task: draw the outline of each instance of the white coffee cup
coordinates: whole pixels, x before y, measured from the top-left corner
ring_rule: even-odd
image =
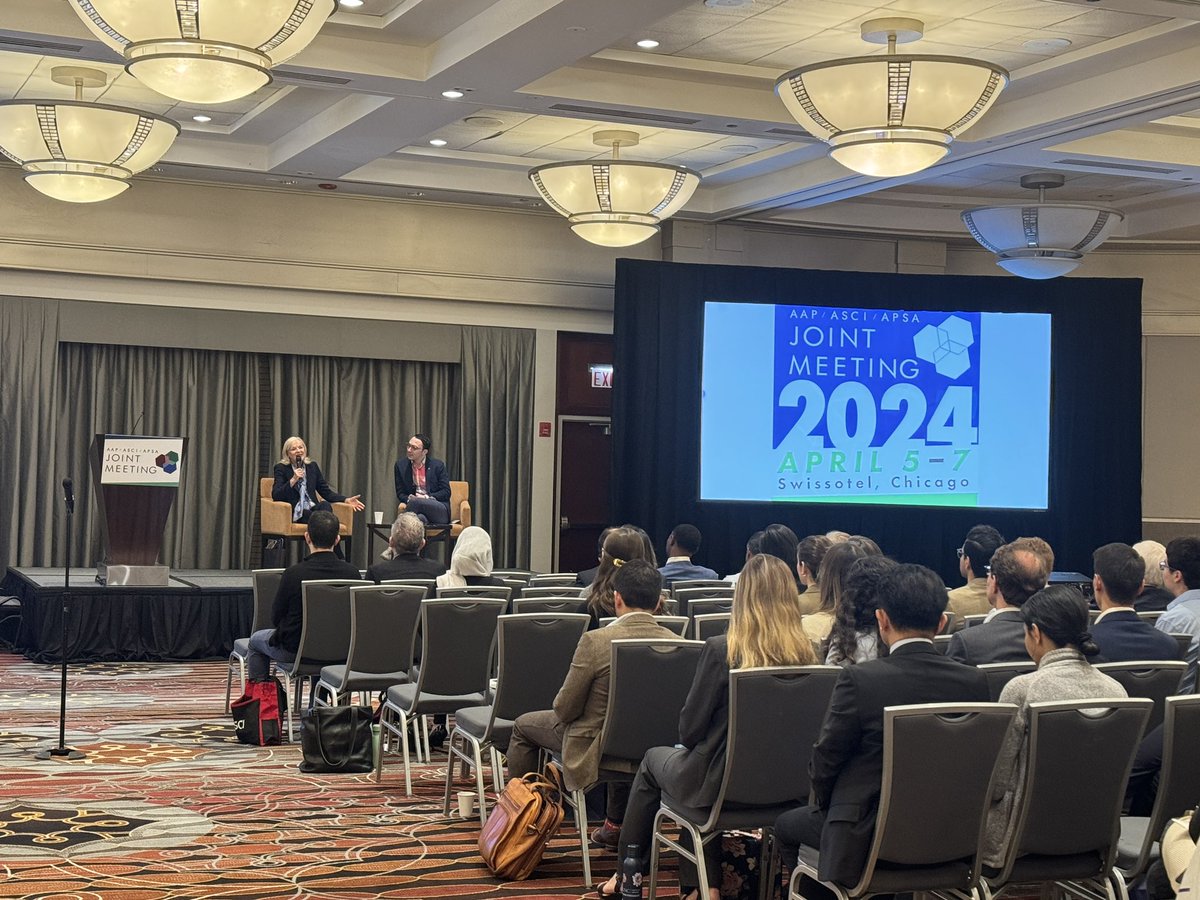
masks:
[[[476,797],[475,793],[470,791],[461,791],[456,793],[457,799],[459,817],[465,819],[472,818],[474,811]]]
[[[384,513],[381,511],[374,511],[374,524],[379,525],[383,524],[383,517]]]

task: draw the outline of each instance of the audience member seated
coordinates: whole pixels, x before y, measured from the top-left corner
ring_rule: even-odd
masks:
[[[1082,595],[1074,586],[1061,584],[1044,588],[1028,599],[1020,608],[1027,654],[1037,663],[1036,671],[1013,678],[1002,690],[999,702],[1017,704],[1018,711],[1006,735],[992,783],[992,805],[988,811],[983,864],[997,868],[1003,865],[1005,850],[1014,826],[1013,813],[1020,806],[1028,754],[1028,720],[1030,703],[1079,700],[1098,698],[1126,698],[1126,691],[1117,681],[1095,669],[1086,659],[1099,652],[1088,631],[1088,608]]]
[[[762,542],[765,531],[758,531],[751,535],[746,544],[745,559],[748,562],[753,556],[762,552]],[[736,583],[741,571],[725,576],[724,580],[732,583]]]
[[[444,462],[428,456],[433,447],[430,438],[423,434],[414,434],[406,444],[406,458],[395,462],[394,469],[395,492],[398,502],[405,505],[405,511],[416,513],[424,522],[433,525],[450,523],[450,511],[451,487]]]
[[[581,587],[587,587],[591,585],[595,579],[599,569],[599,561],[602,557],[604,543],[609,534],[615,530],[615,526],[608,526],[601,531],[598,537],[597,544],[597,566],[581,571],[577,573],[576,584]]]
[[[1054,571],[1055,556],[1050,544],[1042,538],[1035,536],[1031,537],[1020,537],[1011,542],[1014,547],[1032,552],[1043,560],[1048,579],[1050,573]]]
[[[717,579],[717,573],[712,569],[694,564],[691,558],[699,549],[701,541],[701,533],[695,526],[688,524],[680,524],[675,527],[667,538],[666,547],[668,558],[666,564],[659,569],[666,585],[682,580]]]
[[[614,607],[619,618],[607,627],[587,632],[580,640],[566,678],[553,703],[553,709],[527,713],[517,717],[506,755],[511,778],[518,778],[536,770],[539,749],[561,752],[565,785],[568,790],[584,789],[596,781],[600,766],[600,738],[607,706],[612,641],[621,639],[658,638],[677,639],[675,634],[655,622],[652,615],[660,600],[662,581],[657,569],[646,559],[633,559],[616,568],[610,583]],[[628,784],[609,784],[605,824],[591,834],[593,842],[616,848],[629,790]],[[613,539],[625,529],[620,529],[606,541],[606,557]],[[605,575],[602,561],[600,578]]]
[[[436,587],[441,588],[451,588],[473,586],[504,586],[504,582],[492,576],[493,564],[491,536],[482,528],[477,526],[469,526],[462,531],[455,544],[451,557],[449,570],[436,577]]]
[[[272,608],[272,628],[257,631],[250,637],[247,675],[250,680],[260,680],[267,677],[271,662],[292,663],[298,650],[303,621],[302,582],[312,580],[337,579],[360,580],[359,570],[333,552],[339,541],[339,520],[330,510],[314,510],[309,516],[305,540],[311,554],[282,573]]]
[[[1160,567],[1166,557],[1165,546],[1154,540],[1144,540],[1132,546],[1144,563],[1144,585],[1134,601],[1134,607],[1137,612],[1164,611],[1175,596],[1163,586],[1163,571]]]
[[[960,575],[966,580],[966,584],[949,592],[948,609],[960,619],[968,615],[981,615],[989,612],[987,593],[987,567],[995,550],[1006,542],[998,530],[989,525],[977,525],[969,530],[962,545],[957,551]]]
[[[390,558],[368,567],[367,578],[378,583],[384,580],[407,578],[435,578],[446,572],[445,566],[436,560],[423,558],[418,554],[425,546],[425,526],[415,514],[406,512],[399,515],[392,525],[389,540]]]
[[[802,589],[800,597],[802,612],[807,615],[817,612],[820,607],[820,578],[821,564],[825,554],[833,543],[826,535],[810,535],[799,541],[796,552],[796,567],[797,577]]]
[[[987,586],[989,603],[993,609],[992,618],[979,625],[957,631],[952,638],[947,653],[949,657],[972,665],[1025,660],[1029,659],[1024,640],[1024,626],[1020,611],[1021,604],[1045,586],[1048,575],[1045,558],[1015,542],[1000,546],[992,556]]]
[[[1200,536],[1190,536],[1173,539],[1166,547],[1166,557],[1160,567],[1163,572],[1164,586],[1176,597],[1154,624],[1161,631],[1169,633],[1189,634],[1193,637],[1184,656],[1189,664],[1178,693],[1191,693],[1195,691],[1197,662],[1200,651]]]
[[[828,549],[821,563],[820,604],[817,612],[802,617],[802,625],[810,640],[816,645],[821,646],[826,642],[833,627],[837,610],[841,600],[846,572],[854,561],[867,556],[880,555],[880,550],[873,540],[859,536],[853,536],[846,541],[835,544]],[[824,659],[825,652],[823,648],[818,655]]]
[[[936,573],[919,565],[903,564],[886,573],[880,588],[877,618],[881,639],[889,648],[888,656],[844,668],[839,676],[810,764],[813,804],[782,814],[776,822],[776,834],[786,866],[794,868],[800,845],[820,848],[819,878],[845,885],[854,885],[861,874],[873,836],[873,826],[881,789],[883,762],[883,711],[886,706],[944,702],[986,702],[989,698],[988,684],[982,672],[941,655],[933,646],[933,638],[941,626],[947,598],[946,587]],[[804,897],[826,896],[827,890],[806,878],[800,887]]]
[[[861,557],[854,561],[846,572],[840,603],[835,607],[835,620],[829,637],[828,650],[824,660],[826,664],[845,666],[861,663],[887,654],[887,649],[880,639],[876,612],[879,607],[879,596],[885,579],[896,566],[896,562],[882,555]]]
[[[632,560],[644,560],[656,567],[652,546],[647,556],[648,542],[642,537],[645,533],[640,529],[630,526],[621,526],[611,530],[604,543],[597,574],[577,612],[588,614],[591,618],[589,630],[599,628],[599,619],[617,616],[614,600],[614,579],[619,569]],[[657,610],[657,603],[651,608],[652,612]]]
[[[798,594],[804,590],[794,569],[798,544],[798,538],[791,528],[782,524],[774,523],[767,526],[762,533],[762,539],[760,547],[762,553],[774,556],[783,561],[793,576],[793,583]]]
[[[701,654],[694,680],[679,719],[680,744],[675,747],[659,747],[649,750],[636,775],[620,836],[620,848],[637,843],[644,872],[648,872],[653,821],[663,790],[696,806],[710,805],[716,798],[724,768],[728,718],[728,685],[730,669],[812,664],[817,661],[809,642],[804,639],[794,598],[794,582],[790,566],[765,553],[748,560],[735,590],[729,633],[708,639]],[[709,843],[705,855],[710,885],[721,884],[717,857],[720,841]],[[680,871],[681,893],[686,897],[697,880],[689,865]],[[617,875],[595,888],[600,897],[617,897]],[[719,892],[713,888],[710,900],[719,900]]]
[[[1093,589],[1096,602],[1101,611],[1091,630],[1102,661],[1111,662],[1142,660],[1174,660],[1180,657],[1179,645],[1175,639],[1139,618],[1134,608],[1134,600],[1143,583],[1144,562],[1131,546],[1121,543],[1111,543],[1098,548],[1093,555]]]
[[[834,544],[843,542],[849,539],[852,536],[847,532],[840,530],[831,530],[824,535]]]

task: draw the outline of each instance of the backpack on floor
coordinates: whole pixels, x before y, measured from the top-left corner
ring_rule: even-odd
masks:
[[[276,745],[281,743],[282,730],[281,717],[286,711],[287,698],[279,678],[269,677],[261,680],[247,682],[244,695],[231,704],[231,713],[234,720],[236,736],[240,742],[253,745]]]
[[[512,779],[499,797],[480,834],[478,845],[480,853],[489,870],[497,877],[507,880],[523,880],[531,874],[541,859],[547,843],[556,832],[564,816],[561,796],[562,786],[557,769],[549,766],[545,776],[534,773]]]

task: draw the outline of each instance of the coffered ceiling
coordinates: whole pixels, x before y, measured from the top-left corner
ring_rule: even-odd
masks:
[[[642,142],[621,156],[683,164],[703,173],[704,182],[681,216],[708,221],[751,220],[824,229],[935,235],[968,241],[957,214],[966,207],[1031,196],[1016,184],[1024,172],[1061,171],[1068,181],[1054,199],[1103,202],[1127,213],[1115,241],[1200,241],[1200,0],[631,0],[375,0],[337,12],[310,47],[278,69],[274,83],[242,101],[203,109],[176,103],[139,85],[109,50],[94,41],[66,0],[5,0],[0,6],[0,98],[63,97],[67,90],[49,80],[52,66],[87,61],[110,72],[110,85],[86,97],[156,112],[180,121],[184,131],[160,167],[145,176],[315,192],[321,182],[345,193],[531,208],[539,204],[525,172],[540,163],[606,155],[590,138],[596,129],[637,130]],[[905,178],[877,180],[843,169],[789,117],[773,91],[774,80],[789,68],[846,56],[886,52],[858,37],[863,20],[889,15],[923,18],[927,34],[909,51],[981,58],[1009,68],[1013,80],[996,105],[935,168]],[[462,99],[443,99],[442,90],[463,89]],[[641,38],[660,42],[654,50],[637,47]]]

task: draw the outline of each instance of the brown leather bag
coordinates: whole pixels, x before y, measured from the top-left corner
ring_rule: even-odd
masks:
[[[564,816],[561,777],[555,767],[549,766],[543,776],[532,772],[521,778],[513,778],[499,797],[480,834],[478,848],[487,867],[497,877],[507,880],[524,880],[531,874],[540,861],[547,843],[557,831]]]

